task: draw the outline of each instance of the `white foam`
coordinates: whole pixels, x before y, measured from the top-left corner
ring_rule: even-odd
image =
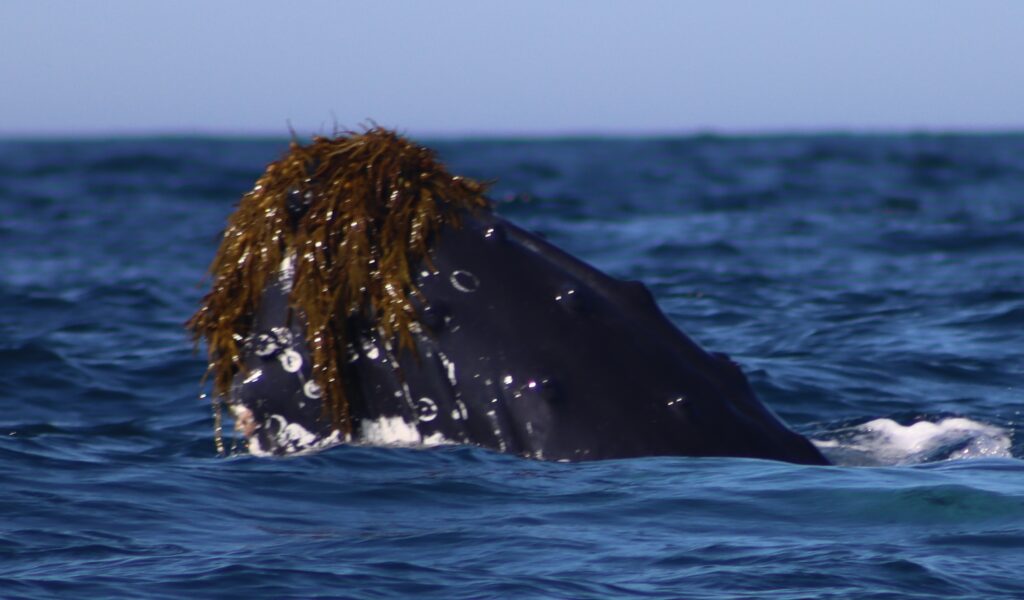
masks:
[[[838,464],[857,465],[894,465],[980,457],[1010,457],[1011,440],[1006,429],[965,418],[947,418],[936,422],[922,421],[906,426],[884,417],[856,426],[836,431],[834,439],[813,441],[831,459]]]
[[[415,425],[406,421],[398,416],[394,417],[381,417],[375,420],[363,419],[361,423],[362,436],[360,442],[369,445],[400,447],[415,447],[420,446],[427,447],[454,443],[439,432],[423,437]]]

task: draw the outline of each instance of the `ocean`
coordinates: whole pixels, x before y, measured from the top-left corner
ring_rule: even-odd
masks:
[[[428,140],[455,173],[492,181],[497,212],[617,277],[644,280],[669,318],[707,349],[727,352],[741,365],[761,399],[795,429],[813,439],[837,466],[812,467],[749,459],[660,457],[583,463],[541,462],[468,447],[392,448],[341,446],[313,455],[279,459],[216,455],[211,411],[200,382],[206,365],[182,327],[208,285],[205,275],[228,215],[268,162],[286,152],[288,140],[199,138],[0,141],[0,598],[842,598],[1021,598],[1024,586],[1024,134],[728,136],[724,137]]]

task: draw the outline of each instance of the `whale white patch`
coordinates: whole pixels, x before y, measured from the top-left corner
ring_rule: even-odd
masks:
[[[288,372],[293,373],[297,372],[301,369],[303,362],[301,355],[294,350],[289,348],[283,352],[278,357],[283,369]]]
[[[468,419],[468,411],[464,403],[458,398],[455,402],[455,407],[452,411],[451,415],[453,420],[464,420]]]
[[[420,421],[425,422],[433,421],[438,416],[438,409],[436,404],[430,397],[422,397],[417,401],[416,406],[417,416]]]
[[[249,438],[252,436],[256,429],[256,423],[252,412],[247,408],[239,404],[231,404],[229,406],[234,419],[234,427],[235,431]]]
[[[272,327],[271,331],[277,339],[279,343],[285,346],[292,346],[294,341],[294,337],[291,331],[287,328],[278,326],[279,327]]]
[[[437,355],[445,370],[449,382],[453,388],[457,388],[456,368],[455,363],[445,354],[442,351],[438,350]]]
[[[310,379],[303,386],[303,391],[304,395],[311,399],[319,399],[322,395],[322,390],[318,383],[314,380]]]
[[[242,384],[247,384],[252,383],[257,381],[261,378],[263,373],[261,369],[253,369],[243,381]]]
[[[262,357],[268,357],[273,355],[279,348],[276,337],[274,335],[266,334],[258,334],[255,339],[254,351],[257,356]]]
[[[342,439],[340,431],[334,429],[327,437],[321,437],[309,431],[297,423],[289,423],[282,415],[269,415],[266,427],[276,429],[273,439],[272,448],[264,448],[258,435],[248,435],[247,446],[250,454],[261,457],[272,456],[276,453],[288,456],[297,456],[317,452],[341,443]],[[244,422],[239,418],[247,413],[251,421],[251,412],[243,407],[233,407],[236,418],[236,430]]]
[[[294,268],[295,252],[289,252],[282,260],[279,267],[279,281],[281,289],[286,293],[291,292],[294,278]]]
[[[479,279],[471,272],[464,270],[454,270],[449,278],[451,285],[457,290],[464,293],[471,293],[476,291],[480,284]]]

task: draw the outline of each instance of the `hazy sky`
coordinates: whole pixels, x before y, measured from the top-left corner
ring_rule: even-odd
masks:
[[[289,120],[301,135],[332,127],[334,120],[351,127],[369,118],[414,134],[650,133],[832,129],[1024,129],[1024,1],[971,0],[799,1],[654,1],[610,2],[575,0],[300,2],[242,0],[62,2],[43,0],[0,1],[0,134],[196,133],[286,133]]]

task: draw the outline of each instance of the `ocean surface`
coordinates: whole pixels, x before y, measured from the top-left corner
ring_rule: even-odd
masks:
[[[440,141],[433,144],[454,172],[492,181],[498,212],[614,275],[646,282],[671,320],[708,349],[728,352],[741,364],[762,400],[796,429],[815,440],[838,466],[810,467],[750,459],[653,458],[570,464],[528,460],[469,447],[409,448],[336,447],[320,454],[284,459],[216,455],[210,407],[199,384],[205,366],[182,328],[208,284],[204,277],[228,213],[268,163],[287,149],[287,139],[134,139],[0,142],[0,598],[967,598],[1024,598],[1024,135],[810,136]]]

